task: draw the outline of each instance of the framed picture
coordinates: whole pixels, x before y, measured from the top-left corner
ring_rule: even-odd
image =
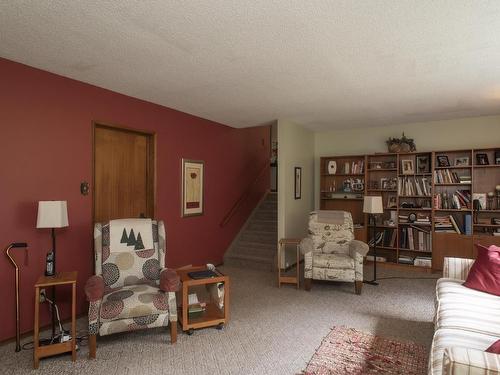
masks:
[[[416,162],[417,172],[420,173],[429,173],[430,171],[430,163],[429,156],[425,155],[423,156],[417,156],[416,158]]]
[[[294,198],[297,199],[301,199],[301,182],[302,168],[300,167],[296,167],[294,168],[295,174],[295,181]]]
[[[386,177],[380,179],[380,189],[385,190],[389,189],[388,188],[388,178],[384,178]]]
[[[500,164],[500,151],[496,150],[498,151],[495,151],[495,164]]]
[[[408,160],[403,160],[401,161],[402,165],[402,174],[405,175],[412,175],[415,173],[414,166],[414,161],[410,159],[406,159]]]
[[[489,165],[488,155],[484,153],[477,153],[476,156],[476,161],[478,165]]]
[[[397,208],[397,197],[394,195],[390,195],[388,198],[387,208]]]
[[[486,199],[487,195],[486,193],[473,193],[473,201],[476,200],[477,200],[479,205],[477,208],[478,209],[486,209],[487,197]],[[474,209],[476,209],[475,207]]]
[[[450,162],[449,161],[448,156],[444,155],[440,155],[436,157],[437,161],[437,167],[448,167],[450,166]]]
[[[457,166],[468,166],[469,164],[469,157],[457,157],[459,158],[455,158],[454,165]]]
[[[195,160],[182,159],[182,211],[181,213],[182,217],[201,215],[203,214],[204,203],[203,199],[204,181],[204,162]]]

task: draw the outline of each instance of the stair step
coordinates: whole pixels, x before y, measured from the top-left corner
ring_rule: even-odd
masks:
[[[252,242],[268,244],[276,244],[277,242],[277,236],[275,232],[244,232],[240,237],[238,243],[245,242]]]
[[[257,269],[261,269],[269,271],[273,271],[274,267],[274,262],[267,259],[261,259],[263,258],[247,255],[244,255],[236,257],[224,257],[224,266],[233,266],[237,267]]]

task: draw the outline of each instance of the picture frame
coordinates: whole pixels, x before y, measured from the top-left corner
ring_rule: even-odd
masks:
[[[495,164],[500,164],[500,150],[496,150],[495,153]]]
[[[294,169],[294,173],[295,177],[294,179],[295,183],[294,192],[294,199],[301,199],[301,186],[302,168],[300,167],[296,167]]]
[[[397,196],[395,195],[390,195],[388,198],[387,204],[387,208],[397,208]]]
[[[411,159],[406,159],[401,161],[402,167],[402,174],[405,175],[413,175],[415,172],[414,165],[414,161]]]
[[[383,177],[383,178],[380,179],[380,189],[383,190],[387,190],[388,188],[388,182],[389,182],[388,178]]]
[[[485,153],[477,153],[476,156],[476,161],[477,165],[489,165],[488,155]]]
[[[182,167],[182,175],[181,179],[182,189],[181,188],[182,194],[181,199],[182,205],[181,216],[184,217],[203,215],[204,211],[204,161],[187,159],[183,158],[181,163]]]
[[[454,161],[454,166],[469,166],[469,157],[456,157]]]
[[[487,203],[487,193],[473,193],[473,197],[472,195],[473,201],[476,200],[477,200],[479,204],[479,209],[482,210],[486,209]]]
[[[436,158],[437,163],[437,167],[450,167],[450,164],[449,159],[447,155],[438,155]]]
[[[429,156],[426,155],[416,156],[416,168],[418,173],[430,173],[430,160]]]

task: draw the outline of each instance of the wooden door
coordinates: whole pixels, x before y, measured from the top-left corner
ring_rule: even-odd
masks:
[[[123,218],[154,217],[154,196],[155,172],[154,163],[154,134],[151,134],[98,124],[94,124],[94,222],[101,222],[113,219]]]

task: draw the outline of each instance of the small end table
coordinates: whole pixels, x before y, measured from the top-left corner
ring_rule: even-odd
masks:
[[[299,245],[302,239],[291,239],[283,238],[279,240],[278,252],[277,256],[278,260],[277,268],[278,266],[278,287],[281,287],[281,284],[295,284],[297,289],[299,289],[300,269],[300,249]],[[281,254],[284,253],[286,245],[296,245],[296,276],[281,276]]]
[[[39,361],[41,358],[63,353],[70,352],[72,353],[72,361],[76,361],[76,290],[77,274],[76,270],[71,272],[62,272],[58,273],[54,276],[40,276],[35,285],[35,303],[34,326],[34,349],[33,353],[34,367],[36,370],[39,366]],[[39,346],[39,319],[40,289],[42,288],[55,287],[61,285],[72,285],[71,321],[71,340],[61,343]]]

